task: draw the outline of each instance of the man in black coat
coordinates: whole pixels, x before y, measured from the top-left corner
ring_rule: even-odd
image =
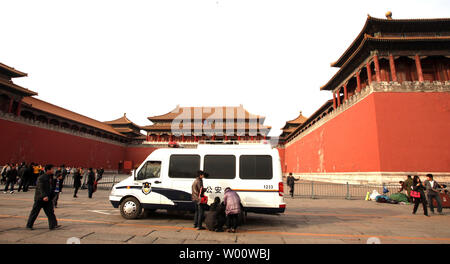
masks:
[[[88,176],[87,180],[88,192],[88,197],[91,198],[94,191],[95,173],[94,173],[92,168],[89,168]]]
[[[57,220],[55,215],[52,201],[53,195],[52,185],[53,171],[53,165],[45,165],[45,173],[38,177],[37,184],[35,192],[34,200],[34,204],[29,216],[26,228],[33,230],[33,225],[35,221],[38,216],[41,209],[43,208],[48,220],[50,231],[61,226],[57,224]]]
[[[79,167],[80,168],[76,168],[73,175],[74,183],[74,193],[73,197],[76,198],[77,198],[77,193],[78,191],[81,186],[82,173],[82,169]]]
[[[295,181],[298,181],[298,179],[295,179],[292,174],[293,173],[289,173],[289,176],[287,178],[287,184],[290,188],[290,193],[292,198],[294,198],[294,191],[295,185]]]
[[[18,170],[18,175],[20,180],[18,190],[19,193],[20,191],[20,190],[24,189],[25,185],[27,181],[27,179],[25,179],[25,174],[27,167],[25,163],[26,162],[23,162]]]

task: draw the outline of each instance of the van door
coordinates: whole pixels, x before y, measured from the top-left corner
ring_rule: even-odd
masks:
[[[197,173],[200,168],[200,155],[194,154],[174,154],[170,156],[168,172],[168,176],[170,180],[170,186],[168,183],[167,187],[170,188],[170,192],[166,195],[177,207],[182,210],[194,210],[194,205],[191,198],[192,196],[192,185],[194,181],[197,176]]]
[[[152,188],[158,188],[162,185],[161,176],[161,161],[147,161],[141,168],[137,174],[136,181],[141,188],[140,193],[137,197],[140,197],[141,204],[160,204],[160,199],[161,195],[156,192],[152,191]]]

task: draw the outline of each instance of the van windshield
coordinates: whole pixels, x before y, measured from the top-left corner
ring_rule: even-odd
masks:
[[[147,161],[144,165],[140,170],[137,175],[137,180],[142,180],[150,178],[159,178],[160,176],[161,166],[161,162],[159,161]]]

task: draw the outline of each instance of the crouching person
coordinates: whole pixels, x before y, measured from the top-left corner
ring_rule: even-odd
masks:
[[[208,212],[206,212],[206,216],[205,223],[208,230],[213,231],[219,232],[223,232],[223,224],[224,226],[226,220],[225,217],[225,208],[224,204],[221,204],[220,198],[216,197],[214,201],[215,202],[210,205],[210,208]]]
[[[226,210],[225,210],[228,222],[230,229],[227,231],[230,232],[235,233],[237,228],[239,219],[239,215],[241,211],[240,198],[238,194],[230,188],[228,186],[225,190],[224,201],[225,207],[226,205]]]

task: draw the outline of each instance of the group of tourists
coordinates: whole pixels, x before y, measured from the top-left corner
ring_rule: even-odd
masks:
[[[437,212],[442,215],[442,202],[439,194],[441,189],[444,188],[438,182],[434,180],[432,174],[427,174],[426,177],[427,178],[423,183],[417,175],[413,177],[410,175],[408,175],[406,180],[400,183],[403,185],[400,191],[404,191],[407,194],[409,201],[414,203],[413,214],[415,214],[420,204],[423,206],[424,215],[428,216],[427,202],[429,207],[432,214],[434,214],[434,207],[433,200],[435,200],[437,205]]]
[[[242,207],[239,195],[229,187],[225,188],[223,200],[222,203],[219,197],[215,197],[214,202],[209,206],[209,210],[205,212],[207,205],[208,199],[205,195],[205,189],[203,185],[203,179],[209,175],[202,171],[198,171],[197,177],[192,185],[192,200],[195,204],[194,227],[198,230],[204,230],[206,229],[202,224],[204,220],[208,230],[218,232],[223,232],[225,224],[228,228],[228,232],[235,233],[239,224],[239,216],[242,211],[241,207]]]
[[[4,193],[7,193],[9,188],[9,193],[13,194],[15,184],[19,184],[17,191],[27,192],[30,186],[37,186],[38,177],[45,174],[45,168],[40,164],[32,162],[28,164],[23,161],[20,165],[16,163],[8,163],[2,167],[0,174],[1,174],[1,183],[5,184]],[[86,170],[80,167],[76,168],[72,168],[62,165],[56,168],[53,168],[53,179],[58,183],[55,190],[59,193],[62,191],[64,181],[69,174],[73,174],[74,186],[74,193],[73,197],[77,198],[78,190],[84,185],[86,185],[88,190],[88,197],[92,199],[92,195],[95,191],[97,183],[103,176],[104,170],[103,168],[97,169],[90,168]],[[85,184],[82,184],[83,176],[86,176]],[[57,202],[59,195],[55,197],[57,205]]]
[[[22,189],[24,193],[27,192],[30,186],[36,186],[37,181],[38,177],[44,173],[44,168],[39,164],[32,162],[28,164],[23,161],[20,165],[17,163],[8,163],[2,167],[1,172],[1,183],[5,184],[4,193],[8,193],[7,192],[9,188],[10,194],[14,193],[14,186],[16,183],[19,185],[17,190],[19,193]],[[67,171],[65,171],[63,176],[67,175]],[[64,164],[62,167],[65,170]]]

